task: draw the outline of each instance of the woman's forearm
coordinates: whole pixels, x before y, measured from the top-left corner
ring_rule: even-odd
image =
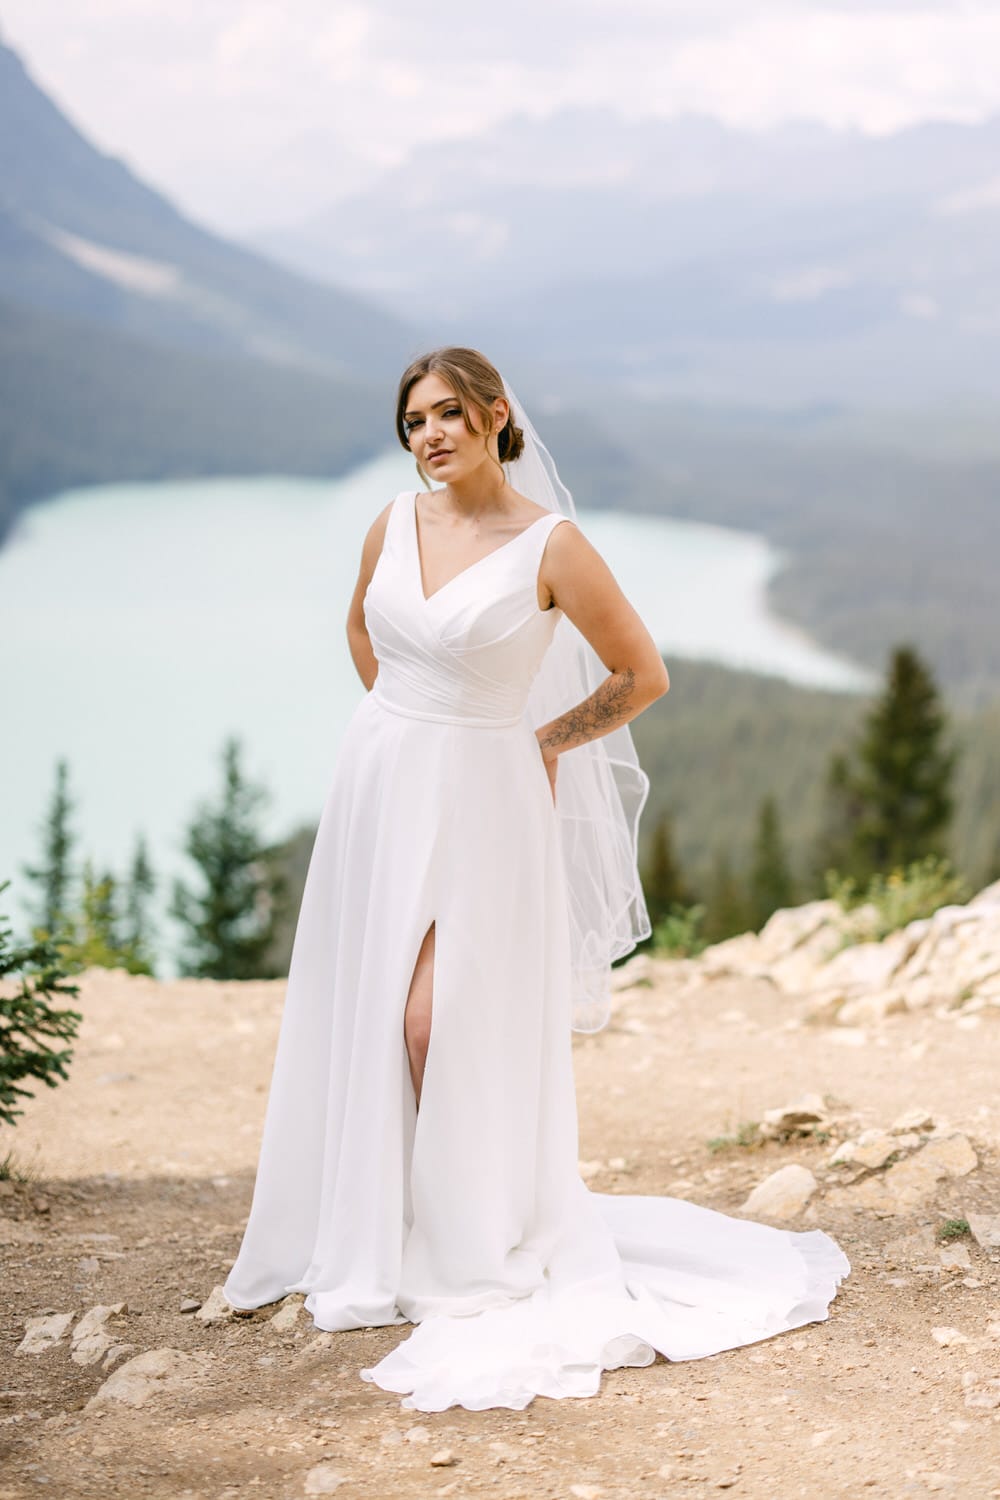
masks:
[[[666,688],[648,686],[645,681],[640,684],[633,668],[625,668],[610,674],[589,697],[535,731],[542,750],[558,753],[601,737],[633,719],[662,694]]]
[[[348,627],[347,634],[349,649],[356,669],[366,690],[370,691],[378,674],[378,662],[366,630],[359,631]]]

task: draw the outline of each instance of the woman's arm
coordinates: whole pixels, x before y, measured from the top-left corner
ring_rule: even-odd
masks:
[[[535,730],[553,783],[556,760],[561,752],[596,739],[627,723],[669,690],[669,675],[657,647],[636,611],[626,598],[607,564],[576,524],[555,526],[545,548],[539,573],[540,594],[547,594],[587,639],[610,673],[590,697]]]
[[[378,663],[371,645],[365,621],[363,607],[364,596],[382,550],[387,522],[392,506],[391,501],[372,524],[364,540],[358,577],[349,608],[346,625],[347,638],[352,659],[365,688],[370,691],[378,672]]]

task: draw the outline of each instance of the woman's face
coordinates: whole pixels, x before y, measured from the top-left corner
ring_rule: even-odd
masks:
[[[503,426],[508,414],[508,403],[501,398],[494,403],[495,434],[488,439],[479,412],[470,408],[470,421],[476,429],[472,432],[467,428],[461,405],[452,387],[437,373],[431,372],[417,380],[411,387],[406,400],[404,419],[410,450],[429,478],[443,483],[453,483],[469,476],[492,456],[497,457],[496,431]]]

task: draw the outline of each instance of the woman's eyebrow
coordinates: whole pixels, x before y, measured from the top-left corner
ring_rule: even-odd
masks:
[[[430,409],[433,410],[439,407],[455,403],[456,398],[448,397],[433,403]],[[404,413],[404,419],[423,414],[418,410],[409,410]]]

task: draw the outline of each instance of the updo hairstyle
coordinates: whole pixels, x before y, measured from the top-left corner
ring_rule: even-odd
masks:
[[[492,403],[499,398],[508,400],[500,374],[486,357],[474,349],[462,347],[444,347],[421,356],[412,362],[401,378],[398,391],[396,414],[396,431],[402,446],[409,452],[409,443],[404,417],[410,390],[417,381],[429,373],[437,373],[455,390],[468,430],[474,432],[469,410],[474,408],[479,414],[489,436],[493,431]],[[523,430],[509,418],[498,434],[498,453],[501,463],[512,462],[520,456],[524,447]]]

